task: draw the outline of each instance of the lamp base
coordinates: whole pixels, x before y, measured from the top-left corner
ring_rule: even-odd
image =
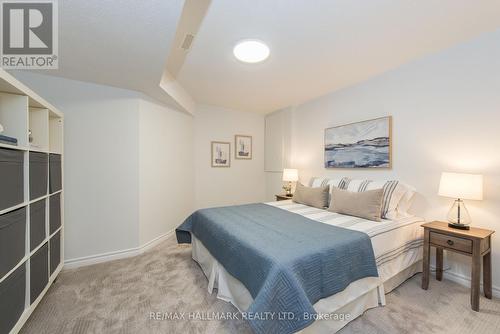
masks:
[[[468,225],[461,224],[457,223],[448,223],[448,227],[457,229],[466,230],[470,230],[470,226]]]

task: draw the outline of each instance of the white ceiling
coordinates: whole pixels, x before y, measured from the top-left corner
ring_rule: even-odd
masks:
[[[184,0],[119,0],[63,0],[59,2],[59,70],[41,71],[41,73],[140,91],[167,103],[175,105],[174,101],[159,87],[166,61],[170,45],[174,38],[178,20],[182,11]]]
[[[301,102],[356,83],[415,59],[470,39],[484,32],[492,31],[500,26],[500,0],[287,0],[213,0],[190,52],[177,78],[181,84],[197,102],[248,111],[264,113]],[[267,42],[271,49],[271,57],[262,64],[244,64],[233,58],[232,50],[237,40],[255,38]],[[158,47],[145,42],[150,52],[158,52]],[[155,16],[156,8],[148,14]]]
[[[209,104],[239,110],[266,113],[307,100],[362,81],[415,59],[451,46],[500,27],[500,0],[213,0],[203,20],[204,9],[211,0],[59,0],[60,69],[42,73],[140,91],[170,105],[189,111],[198,103]],[[232,49],[237,41],[254,37],[267,42],[271,49],[271,57],[261,64],[244,64],[233,58]],[[190,51],[179,56],[178,43],[187,32],[196,35]],[[167,58],[175,60],[175,71],[169,71]]]

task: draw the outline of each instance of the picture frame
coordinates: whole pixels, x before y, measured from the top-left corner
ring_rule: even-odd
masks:
[[[235,159],[250,160],[252,159],[253,148],[252,145],[252,136],[246,135],[235,135],[235,140],[234,144],[235,150],[234,149],[235,155]]]
[[[392,169],[392,115],[378,118],[336,126],[325,129],[324,140],[324,168],[359,168]]]
[[[231,161],[231,151],[230,142],[212,141],[211,144],[211,166],[215,168],[226,167],[230,167]]]

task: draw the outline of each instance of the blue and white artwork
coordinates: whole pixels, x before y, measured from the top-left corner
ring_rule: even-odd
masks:
[[[372,120],[364,121],[331,128],[325,129],[325,145],[324,150],[325,168],[391,168],[391,116]]]

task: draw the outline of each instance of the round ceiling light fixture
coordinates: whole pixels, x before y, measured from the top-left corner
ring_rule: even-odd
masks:
[[[257,63],[261,62],[265,60],[269,57],[270,51],[269,47],[264,43],[258,40],[244,40],[237,43],[233,50],[234,56],[239,60],[246,63]]]

